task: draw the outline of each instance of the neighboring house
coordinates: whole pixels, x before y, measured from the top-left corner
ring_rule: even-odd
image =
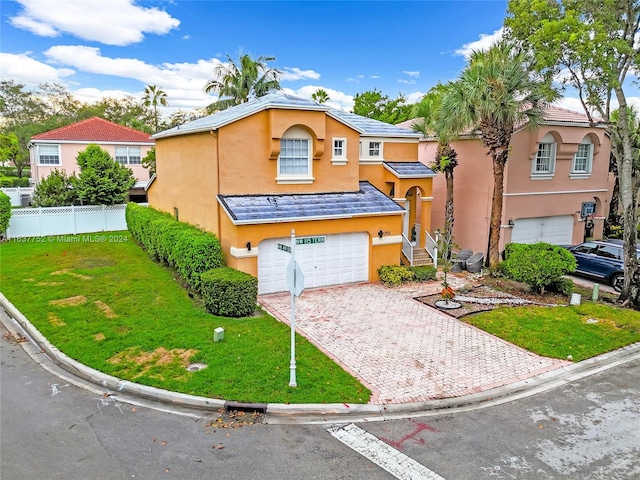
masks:
[[[290,259],[287,249],[294,228],[297,239],[296,256],[304,271],[306,287],[379,280],[377,270],[381,265],[399,264],[403,238],[410,236],[414,224],[429,226],[432,179],[436,174],[418,161],[419,135],[409,130],[366,118],[283,93],[274,93],[156,134],[156,174],[147,189],[150,205],[220,236],[227,265],[257,276],[261,294],[286,290],[286,267]]]
[[[145,195],[144,188],[147,184],[150,176],[148,170],[142,166],[141,162],[151,148],[156,144],[149,134],[108,121],[98,117],[94,117],[89,119],[33,136],[29,143],[31,166],[31,177],[35,184],[48,175],[55,169],[65,170],[68,175],[79,172],[79,167],[76,160],[78,153],[86,149],[89,144],[96,144],[106,151],[117,161],[131,168],[137,181],[135,186],[130,193],[131,200],[142,200]]]
[[[536,130],[525,125],[516,129],[511,140],[510,153],[505,169],[500,250],[509,242],[530,243],[542,241],[554,244],[576,244],[582,242],[586,235],[597,239],[602,238],[604,219],[608,214],[611,190],[608,178],[610,151],[610,139],[604,126],[591,127],[585,115],[555,107],[545,109],[543,124]],[[480,139],[465,137],[451,143],[458,154],[458,165],[454,171],[454,242],[460,247],[487,254],[493,183],[492,163]],[[446,191],[444,174],[440,174],[434,181],[431,230],[443,228]],[[428,166],[433,162],[437,146],[433,139],[421,139],[419,160]]]

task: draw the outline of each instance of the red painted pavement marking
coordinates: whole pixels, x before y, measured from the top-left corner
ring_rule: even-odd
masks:
[[[425,445],[425,440],[421,438],[416,438],[416,435],[425,430],[432,432],[437,432],[437,430],[431,426],[413,421],[417,427],[415,431],[405,436],[397,441],[392,441],[386,438],[380,437],[380,439],[384,441],[390,445],[402,451],[402,445],[405,441],[410,440],[414,440],[417,444],[421,445]]]

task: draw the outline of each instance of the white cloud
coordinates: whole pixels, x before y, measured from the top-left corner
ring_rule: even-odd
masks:
[[[304,98],[311,99],[311,95],[319,89],[325,90],[329,96],[330,100],[326,102],[326,105],[334,108],[346,111],[350,111],[353,109],[354,101],[354,97],[343,92],[319,85],[306,85],[296,90],[287,88],[283,88],[284,92],[299,96]]]
[[[281,69],[282,73],[280,77],[280,81],[294,81],[304,79],[311,79],[316,80],[320,78],[320,74],[312,70],[302,70],[296,67],[285,67]]]
[[[401,83],[411,85],[416,83],[416,81],[414,80],[398,79],[398,82]]]
[[[417,91],[418,92],[412,92],[408,94],[405,95],[407,102],[408,103],[412,104],[413,103],[417,103],[422,100],[422,99],[426,93]]]
[[[407,75],[412,77],[416,77],[416,78],[420,76],[420,72],[418,71],[403,71],[402,73],[406,74]]]
[[[172,17],[166,12],[157,8],[145,8],[134,4],[133,0],[17,0],[24,9],[16,16],[10,18],[10,22],[14,27],[26,30],[36,35],[50,37],[68,34],[90,41],[95,41],[110,45],[124,46],[143,41],[145,33],[162,35],[179,26],[180,21]]]
[[[503,28],[502,28],[490,34],[481,34],[478,40],[464,44],[461,48],[455,50],[455,55],[464,56],[467,60],[473,51],[484,51],[490,48],[494,44],[498,42],[501,38],[503,34]]]
[[[27,85],[36,85],[40,83],[62,83],[64,78],[75,74],[74,70],[67,68],[55,68],[39,61],[31,57],[31,52],[26,52],[22,54],[13,54],[0,52],[0,70],[2,80],[14,80],[19,83]]]

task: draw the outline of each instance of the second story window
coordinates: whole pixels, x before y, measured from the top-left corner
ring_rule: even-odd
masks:
[[[39,165],[51,166],[57,166],[61,165],[60,154],[60,150],[59,145],[37,145],[37,161]]]
[[[126,165],[141,165],[141,152],[139,147],[115,147],[115,160],[119,163]]]
[[[549,134],[547,134],[538,145],[537,153],[533,161],[532,170],[532,178],[548,178],[554,175],[555,167],[556,145],[553,137]]]
[[[333,138],[332,163],[334,165],[345,165],[347,162],[347,138]]]
[[[309,142],[307,139],[287,138],[281,140],[281,144],[279,169],[279,173],[283,175],[292,174],[309,174]]]
[[[313,183],[312,158],[312,154],[313,140],[308,131],[300,127],[291,127],[283,136],[280,140],[280,153],[278,157],[276,182],[280,184],[308,184]]]
[[[378,157],[380,156],[381,144],[380,142],[369,142],[369,157]]]
[[[593,150],[593,145],[591,141],[588,137],[585,137],[581,144],[578,145],[578,149],[573,159],[572,164],[571,175],[573,178],[586,177],[590,175],[592,170]]]

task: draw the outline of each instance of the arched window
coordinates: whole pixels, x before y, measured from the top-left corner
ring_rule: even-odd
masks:
[[[556,142],[553,136],[549,133],[547,133],[538,144],[538,149],[532,165],[532,176],[544,178],[547,178],[553,175],[555,171],[556,149]]]
[[[313,144],[313,138],[307,130],[301,127],[291,127],[285,132],[280,141],[280,153],[278,157],[278,171],[276,179],[278,183],[312,183],[314,179],[312,169],[312,160],[311,151]]]
[[[573,158],[572,164],[571,175],[573,177],[580,177],[589,176],[592,170],[593,152],[593,143],[589,137],[590,136],[585,136],[581,143],[578,145],[578,149]]]

